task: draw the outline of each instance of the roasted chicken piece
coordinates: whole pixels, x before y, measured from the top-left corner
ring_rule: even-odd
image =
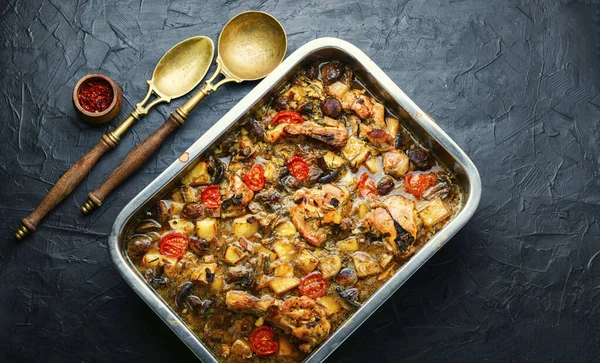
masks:
[[[372,112],[372,116],[373,126],[377,129],[382,129],[382,130],[386,128],[385,117],[385,109],[383,105],[383,104],[377,102],[373,102]]]
[[[385,199],[384,203],[391,215],[400,225],[414,237],[416,237],[420,220],[417,215],[416,207],[414,201],[408,199],[402,196],[394,195]]]
[[[392,176],[396,178],[400,178],[404,176],[408,171],[409,167],[409,159],[405,153],[401,150],[391,149],[383,154],[383,167],[385,173]]]
[[[272,129],[265,132],[264,136],[265,142],[267,142],[273,144],[286,135],[285,128],[288,124],[279,124]]]
[[[415,203],[408,199],[398,195],[393,195],[384,200],[382,203],[374,199],[369,200],[373,205],[374,209],[367,213],[365,217],[365,221],[372,231],[376,231],[386,238],[390,245],[395,249],[399,248],[405,253],[408,245],[413,242],[418,230],[419,224]]]
[[[373,115],[373,104],[370,98],[357,90],[352,90],[345,93],[341,101],[343,110],[351,110],[355,112],[360,118],[364,120],[368,118]]]
[[[380,149],[388,149],[392,147],[394,143],[394,137],[393,137],[383,129],[375,128],[371,126],[360,123],[359,125],[360,131],[361,136],[366,137],[370,142],[372,144]]]
[[[237,174],[233,174],[229,181],[229,188],[227,191],[226,196],[221,205],[222,212],[221,217],[234,217],[245,214],[246,207],[252,200],[254,196],[254,192],[244,183],[242,178]]]
[[[321,126],[313,122],[305,122],[301,124],[289,124],[284,129],[285,133],[292,135],[304,135],[334,147],[340,148],[344,146],[349,137],[347,130],[334,127]]]
[[[290,210],[291,221],[296,227],[299,233],[311,244],[318,247],[322,245],[325,241],[330,230],[324,226],[328,220],[334,223],[340,224],[346,213],[348,200],[350,196],[349,190],[345,187],[341,187],[331,184],[325,184],[319,189],[299,189],[294,196],[294,201],[299,203],[291,207]],[[325,220],[325,216],[331,217]]]
[[[300,350],[306,352],[310,352],[314,346],[320,343],[327,338],[331,329],[331,325],[324,311],[318,306],[314,300],[306,296],[296,297],[290,297],[282,301],[267,295],[265,295],[260,299],[245,292],[237,290],[226,292],[225,298],[225,302],[228,308],[237,311],[245,311],[263,316],[266,320],[279,327],[304,343],[299,346]]]

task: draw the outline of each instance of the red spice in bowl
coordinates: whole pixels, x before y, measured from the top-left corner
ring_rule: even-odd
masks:
[[[111,104],[114,97],[114,93],[111,85],[103,79],[99,78],[95,79],[90,79],[81,85],[78,92],[78,99],[81,106],[88,112],[101,112],[107,109]]]
[[[80,118],[90,123],[97,124],[105,123],[113,119],[119,112],[122,105],[122,95],[119,86],[110,78],[101,74],[89,74],[80,79],[77,83],[73,91],[73,103]]]

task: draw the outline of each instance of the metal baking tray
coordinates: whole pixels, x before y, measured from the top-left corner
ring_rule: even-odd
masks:
[[[457,233],[474,214],[481,196],[481,183],[479,173],[470,159],[428,115],[424,112],[367,56],[354,45],[336,38],[320,38],[307,43],[292,54],[201,137],[178,159],[128,203],[116,218],[109,239],[109,249],[111,257],[117,269],[132,288],[203,362],[216,362],[218,361],[177,315],[147,283],[127,256],[125,238],[129,229],[136,220],[138,213],[163,196],[199,161],[202,154],[243,116],[249,111],[265,102],[279,87],[290,79],[298,69],[315,60],[339,60],[348,64],[370,92],[387,106],[420,141],[430,149],[456,176],[465,193],[463,206],[458,214],[405,264],[323,343],[306,358],[304,362],[320,362],[328,356],[426,262],[432,256]]]

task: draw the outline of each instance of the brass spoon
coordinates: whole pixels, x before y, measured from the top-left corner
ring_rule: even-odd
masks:
[[[164,102],[169,102],[188,93],[201,82],[209,68],[214,54],[214,44],[210,38],[202,36],[197,36],[182,41],[169,50],[161,59],[155,69],[151,80],[147,81],[149,88],[145,98],[139,103],[129,117],[113,130],[104,135],[95,147],[83,157],[59,179],[34,212],[22,220],[22,223],[14,236],[20,240],[34,232],[43,218],[71,193],[89,172],[102,155],[117,146],[123,134],[155,105]],[[145,106],[153,93],[158,97]]]
[[[217,68],[204,87],[197,92],[191,99],[173,112],[163,125],[134,149],[127,156],[100,187],[89,194],[89,198],[81,207],[83,213],[88,214],[101,204],[107,195],[138,169],[160,146],[167,136],[179,126],[184,124],[186,118],[196,105],[205,97],[227,83],[257,80],[265,77],[280,64],[285,55],[287,47],[287,40],[284,28],[276,19],[267,13],[255,11],[248,11],[237,15],[226,24],[219,37],[218,47]],[[212,83],[220,73],[225,77],[215,84]]]

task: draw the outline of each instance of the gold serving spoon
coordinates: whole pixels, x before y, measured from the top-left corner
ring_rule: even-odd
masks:
[[[34,212],[22,220],[22,223],[15,235],[17,239],[23,239],[35,230],[43,218],[71,193],[89,172],[103,154],[116,147],[125,132],[154,106],[163,102],[169,102],[188,93],[200,83],[209,69],[214,53],[214,44],[210,38],[202,36],[196,36],[182,41],[169,50],[161,59],[155,69],[151,80],[147,81],[149,88],[145,98],[137,104],[135,110],[118,127],[104,135],[95,147],[83,157],[59,179]],[[153,93],[157,97],[146,105]]]
[[[267,13],[255,11],[248,11],[237,15],[226,24],[219,37],[218,48],[217,67],[213,75],[206,81],[206,85],[193,96],[183,105],[175,110],[161,127],[130,152],[127,156],[100,187],[89,194],[89,198],[81,207],[84,214],[88,214],[101,204],[107,195],[131,175],[156,151],[171,132],[184,123],[189,114],[202,99],[226,83],[257,80],[265,77],[279,65],[285,56],[287,45],[287,40],[284,28],[276,19]],[[220,73],[225,77],[216,84],[212,84]]]

